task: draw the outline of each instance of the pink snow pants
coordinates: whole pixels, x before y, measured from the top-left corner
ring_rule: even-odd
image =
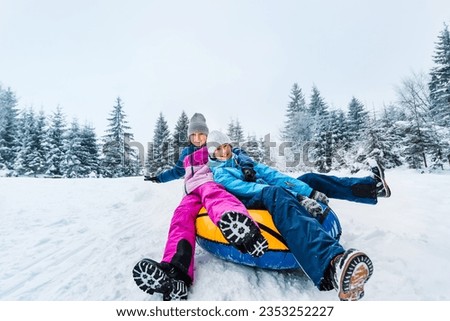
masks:
[[[179,205],[175,210],[172,218],[162,261],[174,264],[189,276],[193,282],[194,276],[194,265],[195,243],[196,234],[195,221],[199,211],[204,205],[211,220],[217,225],[222,215],[226,212],[233,211],[238,212],[250,217],[248,212],[244,205],[233,195],[226,191],[223,186],[215,182],[211,181],[203,184],[182,199]],[[186,247],[186,240],[190,246]]]

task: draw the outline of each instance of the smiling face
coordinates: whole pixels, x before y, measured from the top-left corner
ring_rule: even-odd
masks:
[[[199,132],[194,132],[194,133],[190,135],[190,139],[191,143],[197,147],[200,147],[206,144],[207,139],[207,135],[203,133]]]
[[[218,146],[214,152],[214,157],[219,160],[221,161],[225,161],[231,158],[232,154],[231,145],[229,144],[223,144],[219,146]]]

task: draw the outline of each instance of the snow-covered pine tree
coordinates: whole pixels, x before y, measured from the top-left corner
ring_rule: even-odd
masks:
[[[291,92],[289,96],[290,100],[287,106],[286,115],[286,119],[284,123],[284,127],[281,131],[281,137],[286,148],[284,149],[284,159],[286,166],[290,170],[294,170],[303,169],[304,164],[300,162],[303,151],[308,148],[312,139],[314,123],[315,119],[307,110],[305,98],[300,87],[296,83],[291,87]]]
[[[64,154],[63,159],[61,163],[61,171],[64,177],[73,178],[82,177],[85,170],[82,166],[79,156],[81,152],[81,146],[80,127],[77,120],[75,118],[72,122],[70,127],[67,131],[64,140]]]
[[[349,144],[348,131],[347,120],[344,111],[340,109],[330,111],[330,125],[332,145],[332,156],[333,160],[332,169],[339,169],[347,166],[346,151],[348,150]]]
[[[90,124],[85,124],[81,129],[80,136],[81,140],[79,157],[81,164],[82,169],[81,173],[84,177],[91,175],[97,176],[100,172],[100,168],[99,149],[97,138],[94,128]]]
[[[380,117],[371,119],[368,129],[367,136],[364,140],[366,144],[367,155],[371,158],[378,158],[385,168],[391,168],[402,165],[402,156],[403,147],[401,144],[405,137],[405,133],[400,124],[403,122],[406,117],[402,110],[393,105],[384,108]]]
[[[364,105],[360,101],[353,96],[348,106],[347,118],[348,136],[351,142],[360,141],[365,138],[364,134],[368,126],[369,120],[368,113],[365,109]]]
[[[317,117],[318,116],[320,120],[324,119],[323,116],[328,113],[328,107],[318,88],[314,85],[312,88],[311,92],[310,101],[307,107],[308,112],[313,116]]]
[[[0,86],[0,169],[5,168],[11,170],[13,169],[16,156],[16,141],[18,116],[17,103],[17,99],[14,92],[12,92],[10,88],[3,90]]]
[[[408,126],[405,129],[405,140],[402,142],[405,146],[404,152],[406,161],[410,168],[419,169],[424,167],[428,167],[427,159],[426,154],[426,146],[428,138],[427,134],[421,128],[417,127],[414,123],[410,121]]]
[[[22,175],[30,175],[34,174],[30,167],[30,158],[33,154],[33,143],[32,139],[35,123],[34,113],[31,107],[29,111],[23,111],[20,116],[18,122],[18,127],[16,139],[17,141],[15,149],[16,149],[16,156],[14,166],[15,175],[21,176]]]
[[[427,153],[432,154],[436,143],[434,140],[436,136],[433,132],[433,128],[429,115],[430,105],[428,88],[426,85],[425,75],[413,73],[412,76],[404,79],[401,87],[397,89],[398,101],[399,105],[405,109],[408,123],[408,127],[406,128],[404,144],[406,147],[404,151],[406,160],[411,168],[417,168],[428,167]]]
[[[178,119],[178,120],[174,129],[173,138],[173,161],[176,162],[179,158],[181,152],[183,148],[189,145],[189,137],[188,139],[187,134],[189,123],[189,119],[185,112],[183,110],[182,113]]]
[[[31,133],[31,153],[27,156],[28,160],[28,165],[32,173],[36,176],[45,172],[45,165],[47,157],[46,152],[45,140],[47,133],[47,120],[43,110],[40,110],[38,115],[34,117],[34,125],[33,130]]]
[[[147,172],[151,175],[156,175],[165,170],[171,167],[169,157],[169,148],[172,142],[170,141],[172,140],[167,122],[164,117],[162,113],[160,113],[155,125],[153,140],[153,142],[149,147],[147,158]]]
[[[292,134],[289,140],[284,141],[291,143],[293,152],[301,152],[304,146],[308,143],[312,141],[315,133],[314,131],[317,125],[316,122],[316,117],[312,115],[307,111],[300,111],[293,117],[292,128]]]
[[[248,135],[247,138],[246,142],[244,142],[241,146],[241,147],[254,161],[259,162],[263,162],[265,153],[262,138],[258,140],[256,136],[254,135]]]
[[[46,116],[43,110],[40,110],[38,115],[34,116],[35,120],[33,129],[31,133],[31,142],[32,144],[31,153],[27,156],[28,160],[28,165],[32,173],[36,176],[45,172],[46,167],[46,158],[47,160],[46,151],[47,151],[45,143],[46,140],[47,130]]]
[[[46,161],[46,170],[45,174],[51,177],[62,177],[63,173],[61,169],[61,163],[64,157],[64,136],[66,128],[65,116],[64,115],[61,108],[58,106],[56,111],[51,117],[45,143],[48,149],[48,153]]]
[[[444,28],[439,35],[434,54],[433,60],[435,64],[430,73],[431,79],[428,84],[430,92],[431,103],[429,107],[431,113],[437,124],[450,128],[450,33],[446,24],[444,24]]]
[[[368,125],[370,120],[368,114],[363,105],[359,100],[354,97],[353,96],[348,105],[348,108],[346,116],[347,128],[347,133],[346,135],[348,140],[347,149],[348,161],[351,168],[355,172],[367,166],[368,149],[371,142],[366,142],[367,137]]]
[[[314,120],[314,126],[312,130],[312,141],[314,146],[312,153],[314,160],[315,166],[319,172],[327,172],[331,170],[332,162],[332,135],[330,117],[328,110],[328,107],[321,95],[317,87],[313,85],[310,102],[308,106],[308,112]]]
[[[243,143],[244,137],[244,132],[242,127],[239,121],[239,119],[234,120],[232,119],[228,125],[227,135],[228,135],[231,141],[233,146],[239,146],[242,141]]]
[[[435,53],[433,58],[435,65],[431,70],[430,74],[431,78],[429,82],[430,98],[430,109],[435,125],[435,131],[440,139],[440,144],[434,148],[434,152],[431,158],[432,166],[443,168],[443,164],[446,162],[450,164],[450,33],[448,29],[448,25],[444,23],[444,28],[438,37],[438,41],[436,44]]]
[[[301,141],[305,138],[303,137],[298,137],[303,134],[298,130],[299,124],[303,117],[299,117],[301,112],[304,115],[306,111],[306,105],[305,98],[300,87],[295,82],[291,88],[291,92],[289,96],[290,100],[287,106],[286,115],[285,114],[286,119],[284,122],[284,128],[282,129],[281,136],[284,142],[291,142],[293,143]]]
[[[127,142],[131,141],[133,138],[133,134],[128,131],[130,128],[126,119],[126,115],[123,109],[121,97],[117,97],[115,105],[108,119],[109,125],[103,140],[104,141],[103,150],[104,157],[102,161],[102,174],[107,177],[121,177],[125,176],[136,175],[136,156],[134,151]]]
[[[330,120],[332,124],[333,134],[333,140],[335,144],[341,148],[348,149],[349,141],[349,129],[347,120],[345,112],[341,109],[336,109],[338,110],[333,110],[330,114]]]

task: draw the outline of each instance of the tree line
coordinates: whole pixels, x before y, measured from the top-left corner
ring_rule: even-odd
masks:
[[[31,108],[19,111],[17,107],[18,102],[15,94],[10,88],[6,89],[0,88],[0,176],[27,176],[60,178],[103,177],[118,177],[142,175],[144,173],[156,174],[174,165],[178,159],[182,149],[189,144],[187,133],[189,122],[189,116],[182,110],[172,135],[162,112],[158,117],[155,125],[153,140],[148,146],[148,150],[145,158],[139,143],[134,142],[134,136],[126,118],[122,99],[118,96],[108,119],[108,126],[103,137],[97,137],[94,126],[87,124],[81,125],[75,118],[70,124],[66,122],[62,107],[58,107],[49,117],[42,110],[37,113]],[[228,134],[236,145],[244,141],[244,132],[238,120],[232,120],[228,127]],[[258,143],[254,144],[254,138],[248,136],[247,140],[252,142],[244,146],[256,160],[260,160],[262,156]]]
[[[321,172],[326,172],[344,167],[357,171],[362,167],[368,158],[376,158],[383,162],[386,167],[390,168],[403,165],[416,169],[442,169],[450,164],[450,38],[448,27],[446,23],[439,35],[433,58],[434,65],[428,75],[423,73],[413,73],[405,78],[396,89],[397,101],[384,107],[380,113],[371,113],[356,97],[352,97],[345,112],[343,108],[333,110],[329,108],[317,87],[313,87],[308,103],[301,88],[296,83],[291,87],[290,99],[286,109],[286,118],[282,135],[284,141],[291,142],[291,150],[294,155],[303,155],[309,162],[298,162],[291,168],[298,169],[309,165]]]
[[[280,134],[283,141],[283,152],[275,156],[275,161],[269,157],[270,145],[265,138],[247,135],[238,119],[231,120],[226,131],[235,146],[242,146],[255,160],[277,166],[276,158],[280,155],[284,157],[286,170],[314,170],[325,172],[335,169],[347,168],[358,171],[369,158],[377,158],[388,168],[405,165],[411,168],[442,169],[450,164],[450,37],[448,26],[444,23],[444,29],[439,33],[433,57],[434,67],[426,74],[411,73],[397,88],[397,101],[383,107],[381,113],[370,112],[357,97],[352,97],[345,108],[331,109],[317,87],[313,86],[308,102],[299,84],[294,83],[291,88],[283,126]],[[141,175],[145,172],[155,174],[172,166],[176,161],[182,148],[188,145],[187,129],[189,124],[189,116],[183,111],[180,115],[172,133],[163,114],[159,114],[155,124],[153,140],[149,145],[146,155],[133,144],[133,134],[126,118],[121,97],[117,98],[108,119],[108,127],[104,136],[98,138],[91,124],[80,125],[77,120],[67,123],[61,107],[48,117],[43,111],[36,112],[31,108],[19,111],[16,95],[10,88],[5,89],[0,86],[0,176],[90,177],[117,177]]]
[[[118,97],[108,119],[109,123],[106,133],[100,140],[97,136],[94,127],[89,124],[80,125],[75,118],[69,125],[65,119],[62,108],[58,107],[49,117],[42,110],[37,113],[31,108],[19,111],[17,107],[17,99],[15,94],[10,88],[4,89],[0,88],[0,171],[5,176],[43,176],[56,178],[63,177],[69,178],[82,177],[115,177],[141,175],[141,167],[135,151],[130,146],[128,142],[133,139],[133,134],[129,132],[129,128],[124,111],[122,100]]]

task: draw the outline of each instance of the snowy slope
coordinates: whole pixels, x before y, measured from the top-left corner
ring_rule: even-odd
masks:
[[[146,182],[141,178],[106,179],[82,179],[60,180],[24,178],[0,178],[0,300],[161,300],[160,295],[150,296],[138,290],[131,276],[132,267],[140,258],[149,257],[159,260],[162,254],[171,215],[182,195],[182,180],[159,185]],[[341,241],[345,248],[354,247],[366,251],[374,262],[375,270],[373,277],[366,286],[366,300],[450,300],[450,243],[448,239],[450,232],[450,174],[420,174],[414,171],[399,169],[387,172],[387,177],[393,192],[391,199],[380,199],[379,205],[373,206],[332,200],[331,205],[340,218],[344,231]],[[222,261],[197,247],[195,283],[190,292],[190,300],[338,300],[335,292],[319,292],[302,272],[285,272],[261,270]]]

